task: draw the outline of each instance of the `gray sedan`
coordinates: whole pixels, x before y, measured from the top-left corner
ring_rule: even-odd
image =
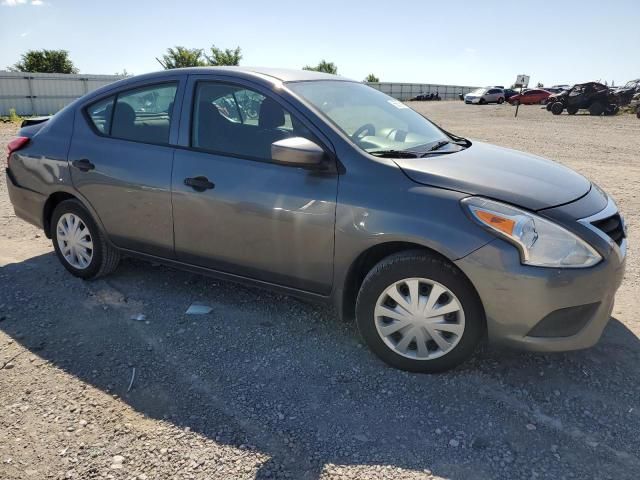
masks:
[[[106,86],[79,99],[50,118],[28,122],[8,147],[7,184],[16,215],[44,229],[64,267],[73,275],[89,280],[113,272],[124,254],[333,304],[341,317],[355,320],[364,339],[373,352],[390,365],[411,371],[434,372],[452,368],[468,358],[482,339],[531,350],[558,351],[593,346],[606,326],[624,271],[627,239],[623,219],[610,196],[580,175],[550,160],[469,140],[443,130],[403,104],[366,85],[337,76],[305,71],[234,68],[195,68],[168,71],[134,77]]]

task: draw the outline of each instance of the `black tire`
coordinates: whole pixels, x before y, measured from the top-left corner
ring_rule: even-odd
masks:
[[[504,103],[505,99],[502,97],[499,98],[497,103],[500,104]]]
[[[551,112],[555,115],[560,115],[564,109],[564,105],[560,102],[556,102],[551,105]]]
[[[569,106],[571,107],[567,107],[567,113],[570,115],[575,115],[579,110],[579,108],[574,106]]]
[[[484,105],[486,102],[484,98],[482,98],[479,100],[479,104],[481,105]]]
[[[605,111],[606,109],[605,105],[600,102],[595,102],[589,107],[589,111],[590,115],[594,116],[598,116],[602,115]]]
[[[554,102],[547,102],[546,106],[546,110],[548,111],[552,111],[551,110],[553,103]]]
[[[51,236],[54,248],[59,260],[66,269],[73,275],[80,278],[87,279],[97,278],[108,274],[112,272],[116,269],[120,259],[119,251],[109,244],[95,222],[91,215],[82,204],[80,201],[73,199],[62,201],[54,210],[51,219]],[[77,268],[69,263],[62,253],[59,243],[56,229],[60,218],[66,213],[70,213],[80,218],[88,230],[93,246],[92,256],[90,261],[85,268]]]
[[[636,115],[639,120],[640,118],[640,108],[638,108],[636,112]]]
[[[382,260],[368,273],[363,282],[356,301],[356,318],[359,331],[368,346],[376,355],[390,366],[411,372],[434,373],[452,369],[469,358],[474,352],[485,331],[485,319],[482,304],[473,286],[457,267],[444,259],[420,250],[413,250],[392,255]],[[379,296],[395,282],[414,277],[424,278],[437,282],[449,289],[457,298],[461,304],[465,320],[464,330],[457,345],[442,356],[429,360],[411,359],[393,351],[384,341],[377,331],[374,313]]]
[[[605,111],[605,115],[612,116],[610,115],[615,115],[619,112],[620,108],[618,105],[614,104],[609,104],[606,109]]]

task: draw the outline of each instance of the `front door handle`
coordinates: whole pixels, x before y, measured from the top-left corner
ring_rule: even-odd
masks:
[[[195,177],[184,178],[184,184],[194,189],[195,191],[202,192],[208,189],[212,189],[216,186],[211,182],[204,176],[199,176]]]
[[[95,165],[92,163],[87,159],[82,159],[80,160],[76,160],[72,161],[72,166],[79,169],[80,170],[86,172],[95,169]]]

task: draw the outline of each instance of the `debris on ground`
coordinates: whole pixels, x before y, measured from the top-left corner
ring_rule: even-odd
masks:
[[[186,310],[185,314],[190,315],[204,315],[208,314],[212,312],[213,308],[207,305],[199,304],[193,303],[195,304],[190,305],[188,309]]]

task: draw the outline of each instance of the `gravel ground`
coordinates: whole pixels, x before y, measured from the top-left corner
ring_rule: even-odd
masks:
[[[340,323],[329,308],[133,260],[125,260],[115,275],[90,283],[73,278],[58,264],[48,240],[37,230],[15,218],[8,200],[4,175],[0,183],[0,479],[51,478],[93,479],[247,478],[344,479],[348,478],[467,479],[637,479],[640,475],[640,363],[638,303],[638,213],[640,209],[640,122],[634,117],[553,116],[535,107],[521,107],[518,120],[509,106],[469,106],[454,102],[411,104],[444,127],[459,134],[551,157],[585,174],[614,195],[631,225],[628,270],[610,323],[600,344],[588,351],[548,355],[484,349],[458,370],[438,376],[408,374],[386,367],[363,347],[352,325]],[[185,316],[185,309],[194,301],[214,307],[210,315]],[[16,129],[0,124],[0,143],[4,144]],[[144,321],[130,320],[136,314],[145,314]]]

